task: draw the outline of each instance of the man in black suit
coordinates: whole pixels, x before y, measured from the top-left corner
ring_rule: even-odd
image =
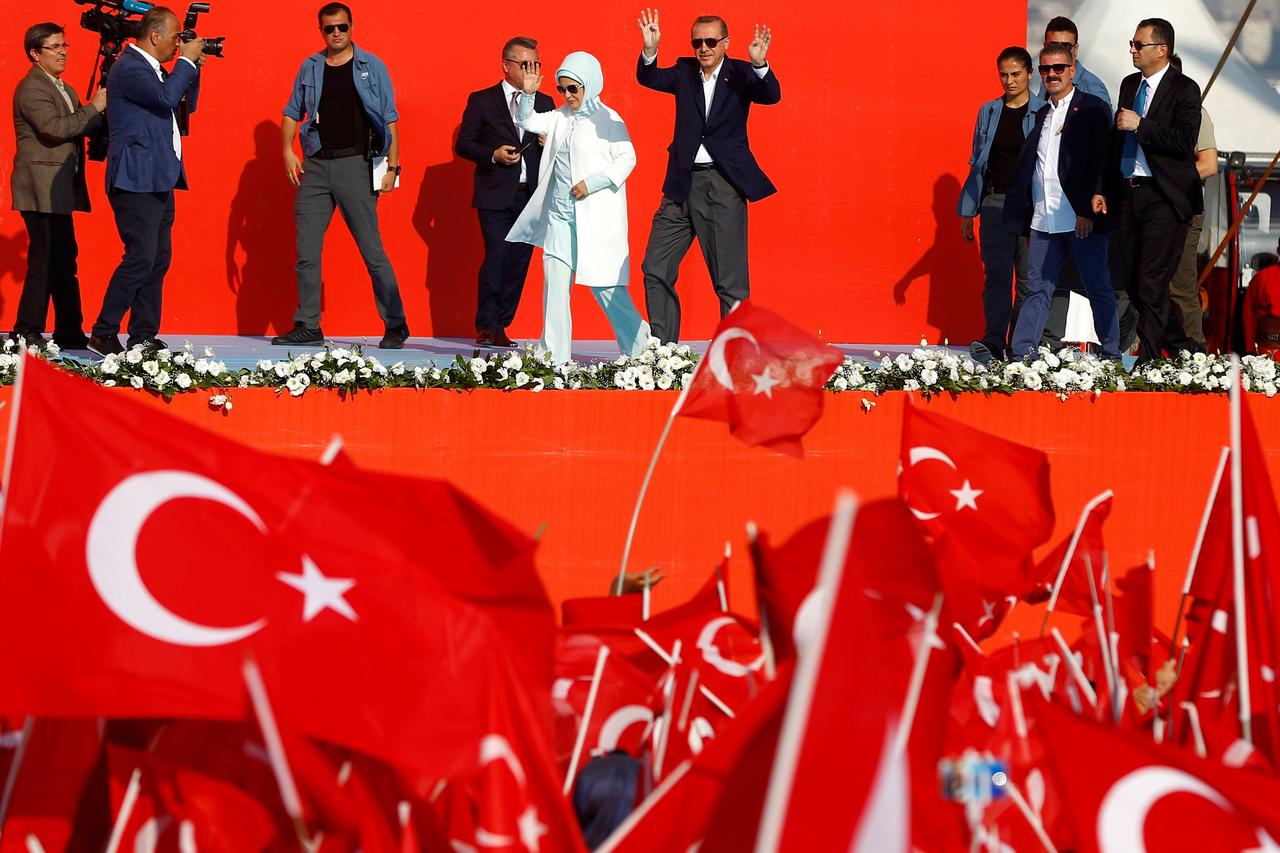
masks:
[[[1129,47],[1136,72],[1122,82],[1102,195],[1094,199],[1094,208],[1103,212],[1118,202],[1120,244],[1126,252],[1130,297],[1138,309],[1139,364],[1161,357],[1164,351],[1204,351],[1197,342],[1187,337],[1171,308],[1169,283],[1179,263],[1191,217],[1203,211],[1203,196],[1196,164],[1195,148],[1200,122],[1200,91],[1198,85],[1169,64],[1175,47],[1173,26],[1163,18],[1141,20]]]
[[[526,67],[533,70],[540,66],[536,40],[518,36],[505,43],[502,53],[503,80],[498,84],[472,93],[468,99],[455,147],[456,154],[476,163],[472,205],[477,211],[485,247],[485,256],[479,271],[476,322],[476,345],[515,347],[505,331],[515,317],[533,251],[532,244],[507,242],[505,238],[537,185],[541,152],[541,140],[517,128],[514,122]],[[542,112],[554,109],[554,103],[548,95],[537,92],[534,111]]]
[[[1025,139],[1004,203],[1003,220],[1007,232],[1029,236],[1028,262],[1029,272],[1028,291],[1018,316],[1011,347],[1014,359],[1036,355],[1054,293],[1068,252],[1074,258],[1089,297],[1096,335],[1105,358],[1120,359],[1116,298],[1110,282],[1104,215],[1093,210],[1093,202],[1105,163],[1111,119],[1108,103],[1073,86],[1076,68],[1070,47],[1055,44],[1042,49],[1038,67],[1047,103],[1037,111],[1035,126]]]
[[[675,288],[680,264],[696,236],[699,243],[724,317],[737,302],[749,298],[746,202],[761,200],[777,191],[755,161],[748,142],[746,125],[751,104],[775,104],[781,100],[780,85],[766,59],[772,36],[768,26],[758,25],[747,51],[751,62],[726,58],[729,36],[726,22],[717,16],[697,17],[690,33],[695,56],[680,58],[673,67],[658,68],[656,57],[660,36],[658,12],[649,9],[638,18],[644,46],[637,65],[637,80],[642,86],[676,96],[676,119],[660,207],[655,213],[642,267],[648,315],[653,335],[668,343],[678,341],[680,333],[680,304]]]

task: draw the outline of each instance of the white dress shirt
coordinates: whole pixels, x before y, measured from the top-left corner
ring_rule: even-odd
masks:
[[[1149,109],[1159,85],[1170,66],[1166,64],[1163,68],[1145,79],[1148,89],[1143,111],[1140,115],[1144,116]],[[1137,147],[1136,160],[1133,173],[1133,177],[1152,177],[1153,173],[1148,162],[1142,145],[1138,143]]]
[[[64,101],[72,113],[76,113],[77,107],[73,102],[69,93],[66,88],[65,84],[60,78],[50,74],[42,69],[42,71],[60,92]]]
[[[719,74],[723,67],[724,59],[721,59],[709,78],[699,70],[702,75],[705,108],[704,115],[704,120],[708,118],[711,110],[715,89]],[[713,163],[713,159],[704,145],[700,145],[694,159],[694,163],[704,165]],[[768,72],[769,67],[767,62],[762,68],[752,65],[752,69],[758,78],[762,79]],[[642,53],[642,58],[646,65],[656,62],[657,55],[650,57]]]
[[[172,142],[175,155],[180,161],[182,157],[182,148],[180,132],[175,112],[171,110],[172,128]],[[162,83],[164,82],[165,78],[160,62],[135,44],[131,44],[128,46],[139,53],[151,66]],[[184,57],[180,57],[182,61],[186,61],[198,70],[198,66],[192,61]]]
[[[510,113],[513,100],[513,96],[517,96],[522,93],[522,90],[518,90],[513,86],[504,78],[501,84],[504,98]],[[527,183],[527,169],[524,157],[522,155],[519,162],[520,170],[520,174],[519,183]],[[517,139],[520,135],[521,131],[517,127]],[[513,126],[515,122],[515,113],[512,114]]]
[[[1064,195],[1059,176],[1059,155],[1063,130],[1075,92],[1074,88],[1056,104],[1050,99],[1048,103],[1048,112],[1043,125],[1038,143],[1036,168],[1032,184],[1032,197],[1034,209],[1031,228],[1046,233],[1061,233],[1074,231],[1076,223],[1076,214],[1070,202]]]

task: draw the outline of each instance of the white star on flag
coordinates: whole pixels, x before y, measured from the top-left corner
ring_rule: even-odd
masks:
[[[330,578],[323,575],[310,557],[304,554],[302,558],[302,574],[279,572],[275,575],[279,580],[304,594],[304,622],[309,622],[325,609],[334,610],[352,621],[357,621],[357,614],[344,597],[345,593],[355,585],[355,580],[344,578]]]
[[[772,399],[772,389],[782,381],[772,376],[771,368],[767,366],[761,374],[751,374],[755,384],[753,395],[764,393],[768,398]]]
[[[976,498],[982,495],[984,491],[974,489],[966,478],[960,489],[948,491],[956,498],[956,511],[966,507],[977,510],[976,502]]]
[[[549,832],[548,827],[539,821],[536,806],[530,805],[520,816],[517,821],[520,840],[524,847],[533,853],[539,853],[540,843],[540,838]]]

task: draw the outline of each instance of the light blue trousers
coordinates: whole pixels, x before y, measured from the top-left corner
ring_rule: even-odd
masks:
[[[555,364],[564,364],[570,360],[572,343],[572,322],[570,304],[573,270],[569,265],[554,257],[544,255],[544,326],[540,347],[550,353]],[[622,354],[635,357],[644,351],[650,335],[650,328],[638,312],[625,286],[591,287],[592,294],[607,316]]]

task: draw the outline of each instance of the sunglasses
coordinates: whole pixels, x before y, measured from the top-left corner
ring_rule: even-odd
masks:
[[[1037,67],[1040,74],[1044,75],[1052,72],[1061,75],[1066,69],[1074,67],[1072,65],[1064,63],[1057,63],[1053,64],[1042,64]]]
[[[334,24],[326,25],[321,28],[326,35],[336,32],[347,33],[350,27],[350,23],[342,23],[338,24]]]
[[[1146,47],[1164,45],[1168,43],[1144,42],[1131,40],[1129,43],[1131,50],[1140,51]]]
[[[572,84],[565,86],[560,86],[558,85],[555,87],[557,92],[563,95],[565,94],[578,95],[583,89],[577,85]]]
[[[720,42],[729,39],[727,37],[715,38],[692,39],[691,44],[694,50],[697,50],[704,46],[709,49],[714,49]]]

